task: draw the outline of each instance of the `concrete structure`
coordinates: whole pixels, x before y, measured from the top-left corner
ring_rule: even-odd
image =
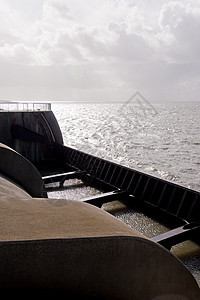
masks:
[[[0,288],[14,289],[13,288],[21,289],[30,288],[46,290],[51,289],[58,289],[65,293],[112,299],[166,299],[174,300],[181,299],[200,299],[199,289],[195,280],[189,271],[167,250],[150,240],[104,211],[87,203],[62,199],[33,198],[24,190],[3,176],[0,177]]]
[[[8,177],[9,180],[13,181],[20,186],[32,196],[35,197],[43,197],[47,195],[44,191],[44,185],[40,174],[36,168],[24,157],[12,149],[5,145],[0,143],[0,172],[4,177]]]
[[[20,153],[29,160],[33,162],[40,162],[44,160],[50,160],[54,159],[53,150],[51,146],[53,142],[63,144],[62,135],[57,121],[52,111],[0,111],[0,118],[1,122],[0,131],[0,143],[5,144],[14,149]]]

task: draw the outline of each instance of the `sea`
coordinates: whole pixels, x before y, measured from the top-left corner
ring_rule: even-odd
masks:
[[[174,182],[195,190],[200,192],[200,102],[184,103],[171,103],[151,104],[146,101],[137,100],[119,103],[54,103],[52,105],[52,109],[58,121],[62,132],[65,145],[135,169],[151,175],[170,181]]]
[[[142,97],[136,98],[120,103],[107,102],[99,103],[93,103],[89,102],[79,103],[70,102],[60,103],[52,102],[52,108],[61,129],[65,145],[120,164],[163,179],[169,181],[176,183],[194,190],[200,191],[200,102],[184,103],[150,103]],[[127,211],[119,211],[112,212],[117,218],[149,237],[154,236],[169,230],[154,220],[140,213],[129,210]],[[172,247],[171,252],[178,257],[193,275],[200,287],[200,247],[191,241],[186,241],[178,245]],[[82,186],[73,194],[73,189],[74,183],[72,182],[71,188],[65,191],[48,193],[49,198],[61,198],[72,199],[83,198],[89,195],[93,195],[99,193],[92,188]]]

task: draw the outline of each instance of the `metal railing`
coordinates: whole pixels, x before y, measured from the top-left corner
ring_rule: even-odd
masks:
[[[35,111],[33,112],[40,111],[51,111],[51,103],[36,103],[22,102],[0,102],[0,111],[7,111],[11,112],[20,111],[24,111],[28,112]]]

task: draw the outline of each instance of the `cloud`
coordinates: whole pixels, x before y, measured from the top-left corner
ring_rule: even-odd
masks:
[[[17,40],[17,32],[15,32],[15,25],[18,21],[18,19],[17,14],[4,3],[0,3],[0,43],[0,47],[4,45],[6,43],[15,43]]]
[[[168,46],[166,53],[170,61],[184,62],[187,61],[195,62],[193,61],[199,61],[200,43],[199,37],[200,23],[200,7],[193,8],[190,4],[185,4],[179,1],[171,1],[163,6],[160,15],[159,19],[159,23],[162,31],[163,41],[166,39]]]
[[[2,80],[0,92],[7,97],[12,94],[4,87],[8,86],[15,92],[18,86],[25,91],[23,95],[34,94],[37,87],[43,97],[49,95],[63,92],[63,99],[69,90],[78,97],[90,95],[92,99],[107,96],[116,99],[116,94],[120,99],[125,91],[138,90],[145,93],[146,97],[157,100],[161,99],[164,90],[164,98],[177,98],[185,93],[185,100],[189,90],[193,91],[192,98],[197,99],[200,91],[199,80],[199,64],[200,42],[199,38],[200,20],[200,4],[197,0],[185,1],[174,1],[166,0],[147,2],[149,1],[128,0],[87,0],[83,1],[77,0],[37,0],[38,14],[35,9],[28,23],[26,16],[23,18],[22,5],[18,11],[16,3],[12,8],[12,0],[6,1],[0,0],[0,11],[2,16],[0,20],[0,62],[1,68],[0,75]],[[176,91],[181,88],[181,95]]]
[[[68,7],[66,3],[66,1],[60,0],[54,1],[56,0],[47,0],[44,2],[43,11],[43,17],[48,19],[48,18],[52,19],[53,18],[54,20],[58,18],[58,21],[60,18],[64,20],[64,21],[69,18],[72,18],[70,13],[70,9]]]
[[[82,23],[73,16],[73,12],[70,8],[71,2],[67,2],[63,0],[46,0],[44,3],[41,18],[36,20],[29,32],[29,36],[18,27],[8,30],[4,29],[9,27],[5,17],[1,21],[5,39],[4,41],[2,32],[1,37],[1,55],[5,54],[8,60],[9,54],[11,59],[16,58],[16,63],[21,63],[19,49],[27,53],[25,56],[27,64],[29,56],[31,64],[64,64],[89,62],[117,60],[122,61],[126,60],[135,61],[148,61],[165,59],[168,61],[179,61],[198,59],[199,48],[200,44],[198,37],[200,22],[200,9],[195,9],[191,5],[178,1],[168,1],[162,6],[158,16],[157,26],[155,26],[155,21],[148,17],[148,13],[134,4],[133,6],[134,1],[102,1],[102,5],[99,6],[99,14],[95,10],[95,13],[101,20],[97,20],[93,25]],[[104,17],[103,18],[105,24],[99,16],[100,12]],[[86,3],[93,3],[87,0]]]

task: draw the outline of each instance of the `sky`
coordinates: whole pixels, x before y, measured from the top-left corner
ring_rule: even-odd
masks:
[[[200,0],[185,1],[159,0],[0,0],[0,101],[74,101],[111,102],[128,100],[137,90],[151,102],[182,101],[200,101]]]

